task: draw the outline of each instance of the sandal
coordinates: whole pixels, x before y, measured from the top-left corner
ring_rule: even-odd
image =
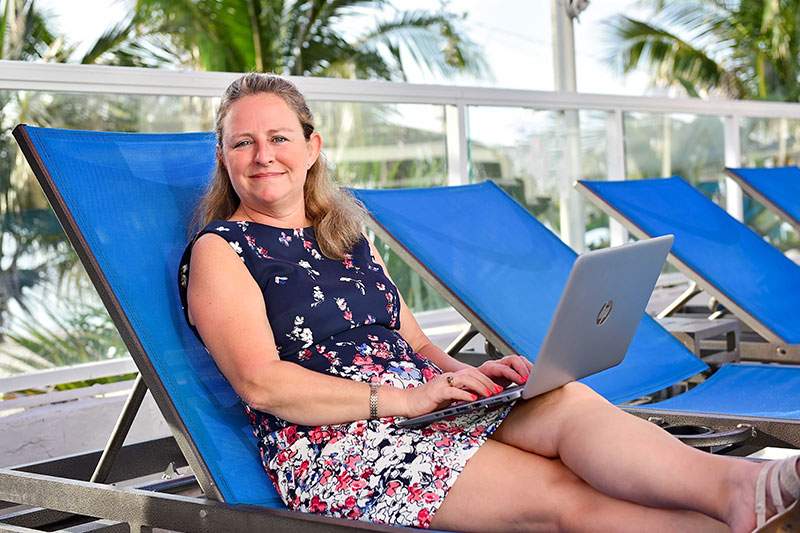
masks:
[[[797,472],[797,465],[800,455],[777,461],[769,461],[762,468],[757,478],[755,498],[756,524],[757,523],[755,531],[760,532],[800,531],[800,506],[798,502],[800,495],[800,477]],[[772,502],[776,510],[776,514],[767,520],[766,515],[767,482],[768,478]],[[786,492],[791,495],[791,503],[787,508],[784,504],[782,491]]]

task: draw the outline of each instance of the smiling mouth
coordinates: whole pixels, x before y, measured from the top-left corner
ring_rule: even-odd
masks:
[[[261,173],[257,173],[249,176],[249,178],[257,179],[262,178],[272,178],[276,177],[281,176],[285,173],[283,172],[263,172]]]

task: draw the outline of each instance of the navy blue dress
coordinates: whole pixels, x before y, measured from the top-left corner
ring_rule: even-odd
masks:
[[[252,222],[212,221],[198,236],[211,232],[225,239],[249,270],[262,292],[280,358],[314,371],[363,382],[374,382],[401,388],[418,386],[441,372],[431,361],[414,352],[399,334],[399,292],[372,256],[367,240],[362,238],[341,262],[322,256],[312,227],[285,229]],[[314,427],[295,424],[243,404],[259,443],[263,465],[286,505],[292,509],[389,524],[426,527],[469,458],[502,422],[510,407],[451,418],[420,429],[397,428],[394,417]],[[180,273],[181,294],[185,308],[191,244],[182,257]]]

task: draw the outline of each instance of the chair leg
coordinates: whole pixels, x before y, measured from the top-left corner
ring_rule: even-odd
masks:
[[[664,309],[658,313],[657,318],[665,318],[670,316],[676,312],[686,304],[692,298],[701,292],[702,292],[694,281],[690,281],[689,285],[686,290]]]
[[[469,323],[465,328],[450,344],[445,350],[448,355],[453,356],[457,355],[466,344],[479,333],[477,329]]]
[[[123,444],[147,391],[147,388],[142,379],[141,373],[136,378],[132,389],[100,458],[90,481],[97,483],[104,483],[108,477],[116,457]]]

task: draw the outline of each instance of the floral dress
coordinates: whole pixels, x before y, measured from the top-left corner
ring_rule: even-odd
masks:
[[[283,229],[252,222],[213,221],[199,234],[214,233],[225,239],[247,267],[263,293],[279,357],[312,370],[343,378],[404,388],[416,387],[442,372],[431,361],[414,352],[398,333],[400,308],[398,291],[375,260],[364,237],[341,262],[322,256],[312,228]],[[313,427],[295,424],[244,404],[258,442],[263,465],[285,504],[291,509],[381,523],[425,528],[469,459],[502,422],[511,406],[453,417],[416,429],[398,428],[393,417]],[[179,278],[185,308],[191,244],[182,257]]]

